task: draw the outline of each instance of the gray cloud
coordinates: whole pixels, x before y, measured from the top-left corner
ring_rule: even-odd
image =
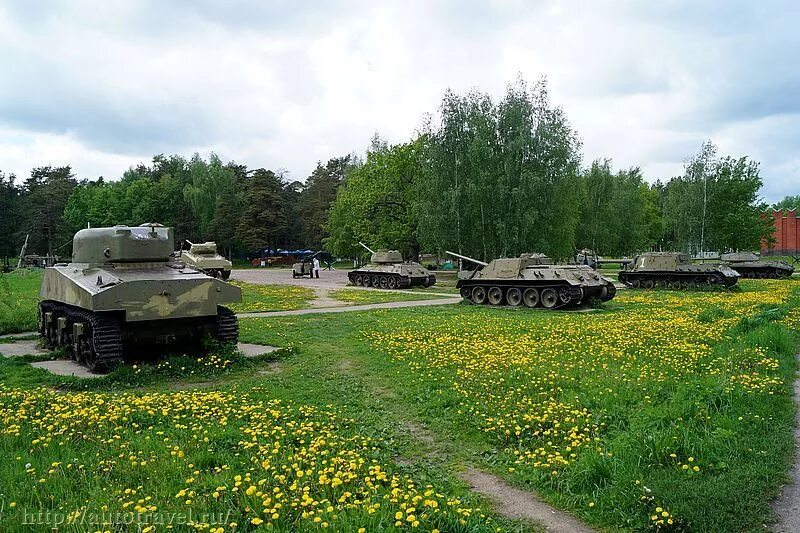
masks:
[[[554,103],[562,105],[584,139],[585,161],[610,156],[619,167],[641,166],[650,180],[675,174],[706,138],[733,155],[749,154],[761,161],[767,198],[796,191],[800,170],[796,149],[800,127],[800,71],[795,66],[800,44],[800,5],[790,1],[744,2],[709,1],[641,2],[479,1],[329,2],[174,0],[6,2],[0,8],[0,168],[23,174],[37,164],[72,162],[80,176],[119,176],[127,166],[160,152],[214,151],[250,165],[288,168],[295,179],[308,175],[316,161],[365,147],[376,130],[395,143],[409,139],[425,113],[434,112],[446,88],[464,92],[476,86],[499,97],[520,71],[528,80],[547,74]]]

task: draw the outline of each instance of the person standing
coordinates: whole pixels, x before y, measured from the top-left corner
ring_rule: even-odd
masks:
[[[312,266],[313,264],[312,273],[313,277],[319,278],[320,264],[319,260],[316,256],[315,258],[314,256]]]

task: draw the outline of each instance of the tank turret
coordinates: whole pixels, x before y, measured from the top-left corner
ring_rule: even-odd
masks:
[[[401,253],[396,250],[374,250],[363,243],[358,243],[372,254],[370,263],[359,269],[354,270],[348,273],[348,278],[353,285],[389,289],[409,288],[413,286],[419,286],[428,287],[434,285],[436,280],[435,275],[432,274],[420,264],[415,262],[404,262]]]
[[[619,281],[630,287],[641,288],[667,287],[672,288],[694,288],[700,286],[718,286],[729,287],[737,283],[740,276],[739,273],[726,265],[716,264],[693,264],[688,254],[677,252],[647,252],[634,257],[633,261],[629,264],[629,268],[620,272],[618,277]]]
[[[757,254],[749,252],[737,252],[733,253],[726,253],[721,255],[721,261],[725,264],[736,270],[743,278],[767,278],[778,279],[791,277],[794,271],[794,267],[785,261],[762,261]]]
[[[235,314],[222,305],[241,301],[241,292],[239,288],[211,278],[181,262],[173,260],[174,240],[172,229],[158,224],[145,224],[138,227],[119,226],[81,230],[75,235],[73,243],[73,261],[68,264],[58,264],[45,270],[40,291],[39,317],[38,324],[40,334],[51,348],[61,347],[70,352],[74,359],[94,370],[108,369],[122,362],[126,352],[138,346],[185,346],[198,343],[207,335],[221,342],[235,342],[238,338],[238,324]]]
[[[522,305],[532,308],[541,307],[547,309],[569,308],[579,306],[594,298],[605,302],[615,297],[616,289],[612,281],[586,265],[554,265],[552,259],[541,253],[523,254],[515,258],[499,258],[487,263],[457,253],[446,251],[450,255],[474,263],[481,267],[456,283],[462,297],[474,304],[489,304],[499,306],[517,307]]]

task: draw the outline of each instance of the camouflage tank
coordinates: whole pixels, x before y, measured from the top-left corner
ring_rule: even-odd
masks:
[[[487,263],[448,251],[450,255],[472,262],[483,267],[470,273],[466,279],[459,279],[457,285],[463,298],[475,304],[505,305],[511,307],[525,306],[531,308],[541,307],[549,310],[579,306],[594,298],[603,301],[611,300],[617,292],[612,280],[606,278],[587,265],[554,265],[549,257],[542,254],[524,254],[517,258],[496,259]]]
[[[417,262],[404,262],[401,253],[395,250],[382,250],[374,251],[362,243],[358,243],[372,254],[370,263],[361,268],[349,272],[348,277],[351,283],[357,286],[372,287],[386,289],[395,289],[408,288],[415,286],[429,287],[435,284],[436,280],[435,276]]]
[[[783,261],[761,261],[757,254],[746,252],[737,252],[735,253],[726,253],[721,255],[721,261],[725,264],[736,270],[743,278],[767,278],[778,279],[791,277],[795,268],[788,263]]]
[[[222,343],[237,342],[238,338],[238,321],[234,313],[222,305],[241,301],[241,292],[239,288],[208,276],[173,259],[174,241],[172,229],[156,224],[147,224],[137,227],[120,226],[80,230],[74,237],[72,263],[60,263],[45,270],[40,292],[38,331],[50,348],[62,347],[71,352],[73,359],[96,371],[109,369],[122,361],[125,353],[134,347],[158,345],[165,346],[198,342],[208,334]]]
[[[673,288],[695,288],[699,286],[717,286],[730,287],[737,283],[740,273],[725,265],[717,264],[693,264],[688,254],[673,252],[648,252],[636,256],[627,269],[620,272],[618,277],[619,281],[629,287],[638,288],[668,287]]]
[[[226,280],[231,276],[232,263],[217,252],[217,246],[215,242],[196,243],[186,240],[189,245],[189,249],[181,251],[180,258],[186,265],[203,272],[212,277],[220,277]]]

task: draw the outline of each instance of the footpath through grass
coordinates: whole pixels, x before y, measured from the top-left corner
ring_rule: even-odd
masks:
[[[533,488],[554,504],[574,511],[592,525],[609,529],[726,531],[760,529],[769,516],[768,502],[784,479],[793,448],[791,387],[800,311],[795,281],[744,281],[740,292],[623,291],[600,312],[584,313],[496,309],[469,305],[241,320],[242,340],[292,348],[277,355],[280,360],[245,360],[221,351],[213,361],[175,358],[168,364],[122,369],[95,384],[72,378],[55,378],[18,360],[0,360],[0,454],[0,497],[6,504],[1,529],[23,531],[23,512],[49,510],[74,520],[111,511],[161,518],[191,512],[192,525],[178,525],[175,530],[251,530],[268,526],[281,531],[309,530],[368,531],[412,529],[450,531],[510,530],[517,526],[497,517],[456,478],[466,464],[492,470],[516,485]],[[181,390],[200,379],[203,390]]]
[[[430,292],[436,292],[434,288],[428,289],[429,293],[423,292],[410,292],[390,291],[370,290],[345,288],[334,290],[329,293],[330,297],[337,300],[358,305],[363,304],[369,304],[393,302],[398,301],[412,301],[429,300],[447,297],[440,294],[430,294]]]

